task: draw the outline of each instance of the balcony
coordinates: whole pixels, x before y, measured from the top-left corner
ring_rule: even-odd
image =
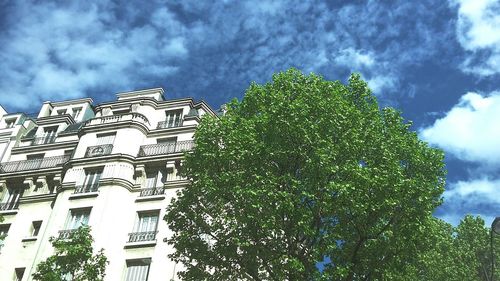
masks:
[[[31,145],[36,145],[47,144],[54,143],[57,136],[58,135],[52,135],[48,136],[42,136],[36,137],[32,140]]]
[[[14,202],[10,202],[0,203],[0,211],[3,211],[14,210],[18,209],[19,203],[20,202],[16,201]]]
[[[0,164],[0,173],[8,173],[24,171],[40,169],[49,168],[53,168],[57,166],[61,165],[69,160],[71,156],[65,155],[61,156],[49,157],[37,159],[24,160],[7,162]]]
[[[140,242],[151,241],[155,241],[156,239],[156,234],[159,232],[157,231],[149,231],[145,232],[137,232],[129,233],[129,238],[128,243]]]
[[[165,191],[163,187],[155,187],[151,188],[145,188],[141,189],[140,195],[138,196],[143,197],[159,195],[163,195],[165,192]]]
[[[69,239],[72,233],[76,232],[78,230],[76,229],[66,229],[68,230],[63,230],[59,231],[59,239]]]
[[[86,151],[85,156],[86,157],[94,157],[106,155],[111,154],[111,153],[113,149],[113,145],[111,144],[102,144],[104,145],[89,146]]]
[[[93,183],[95,184],[80,185],[76,186],[75,189],[74,194],[80,194],[93,192],[97,192],[99,185],[98,183]]]
[[[190,140],[186,141],[182,141],[169,143],[158,144],[146,145],[141,146],[138,155],[139,157],[148,156],[160,155],[176,153],[192,150],[194,146],[194,141]]]
[[[170,128],[178,127],[182,126],[182,120],[174,120],[176,121],[171,120],[169,121],[162,121],[158,122],[157,127],[157,129]]]
[[[149,121],[143,114],[137,113],[122,113],[124,114],[120,114],[105,116],[103,116],[91,119],[85,122],[85,126],[99,125],[101,124],[116,123],[124,121],[136,121],[148,126],[150,125]]]

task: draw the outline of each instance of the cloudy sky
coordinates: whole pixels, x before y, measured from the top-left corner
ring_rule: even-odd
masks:
[[[414,128],[424,140],[446,151],[448,177],[443,206],[436,211],[436,215],[454,224],[466,213],[479,214],[489,223],[500,214],[500,0],[336,1],[224,1],[213,3],[206,1],[78,1],[0,1],[0,103],[10,111],[36,112],[43,100],[55,101],[90,96],[97,102],[113,100],[116,92],[163,86],[168,98],[191,96],[197,99],[204,99],[217,108],[234,97],[240,98],[251,81],[262,83],[270,80],[272,73],[294,67],[306,72],[320,73],[327,79],[345,81],[351,72],[359,72],[366,79],[382,105],[398,107],[407,119],[414,121]]]

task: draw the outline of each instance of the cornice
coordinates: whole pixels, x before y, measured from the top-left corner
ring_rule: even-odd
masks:
[[[19,202],[22,206],[22,204],[33,203],[49,201],[53,201],[56,197],[57,196],[56,193],[50,193],[48,194],[35,195],[27,196],[21,196],[20,200],[19,198]]]
[[[35,152],[43,152],[45,151],[58,149],[75,148],[78,144],[79,140],[75,140],[73,141],[58,142],[47,144],[42,144],[16,147],[12,148],[12,155],[28,153]]]
[[[148,137],[150,136],[155,137],[160,135],[171,134],[193,132],[195,131],[197,126],[195,125],[189,125],[187,126],[181,126],[177,127],[165,128],[154,129],[149,131]]]
[[[147,135],[149,132],[149,128],[148,130],[147,126],[140,122],[133,120],[125,120],[123,121],[106,123],[100,124],[83,126],[80,130],[79,133],[79,137],[80,137],[85,134],[91,132],[99,132],[119,129],[126,128],[136,128],[140,130],[142,132]]]
[[[35,119],[35,123],[39,126],[52,125],[56,125],[60,123],[70,124],[74,124],[76,122],[75,121],[71,115],[67,114],[61,114],[63,115],[59,115],[42,117]]]

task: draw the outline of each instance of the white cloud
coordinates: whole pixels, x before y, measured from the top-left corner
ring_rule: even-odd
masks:
[[[443,196],[445,201],[457,200],[464,201],[473,201],[477,202],[476,200],[479,196],[479,198],[486,199],[490,202],[494,204],[500,204],[500,179],[491,180],[487,178],[482,178],[469,181],[459,181],[455,183],[450,184],[449,188],[444,192]]]
[[[15,4],[9,17],[15,18],[5,36],[0,37],[0,71],[3,75],[0,80],[1,103],[21,109],[39,105],[42,100],[64,100],[88,95],[89,91],[100,89],[127,90],[139,87],[151,80],[175,73],[178,68],[176,61],[186,58],[189,54],[185,43],[186,29],[166,8],[158,9],[152,16],[153,21],[142,24],[135,24],[124,15],[122,19],[116,17],[115,7],[106,5],[78,4],[57,5],[49,2],[21,1]],[[161,24],[168,23],[167,27]]]
[[[460,101],[442,118],[436,120],[432,126],[420,130],[420,136],[425,140],[432,144],[436,145],[448,152],[463,160],[471,161],[486,165],[490,164],[495,166],[500,164],[500,147],[499,143],[500,137],[500,92],[493,92],[488,95],[481,95],[477,93],[469,92],[461,97]]]
[[[455,225],[457,225],[466,214],[479,215],[484,219],[487,226],[490,225],[495,216],[498,216],[500,211],[500,178],[493,179],[485,177],[464,181],[460,181],[449,184],[443,195],[444,199],[444,203],[442,207],[447,209],[446,213],[439,215],[439,217]]]
[[[500,1],[496,0],[455,0],[450,2],[458,8],[458,16],[456,33],[458,40],[463,48],[469,52],[468,56],[462,65],[464,71],[477,74],[483,76],[487,76],[500,73]]]

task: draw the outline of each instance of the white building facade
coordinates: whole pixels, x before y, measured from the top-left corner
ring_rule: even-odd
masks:
[[[117,94],[117,100],[94,106],[91,99],[81,99],[61,102],[45,102],[37,116],[29,116],[23,113],[10,114],[0,107],[0,214],[5,219],[0,224],[0,234],[7,235],[0,243],[0,280],[31,280],[38,263],[54,253],[49,237],[64,237],[83,224],[91,226],[95,250],[103,248],[108,261],[105,280],[114,281],[177,280],[176,272],[182,267],[170,260],[167,255],[174,250],[162,240],[170,235],[167,225],[163,220],[166,208],[176,191],[187,184],[187,180],[179,175],[178,171],[182,164],[184,152],[192,149],[194,132],[204,114],[217,115],[205,102],[194,102],[192,98],[165,100],[161,88],[151,89]]]

